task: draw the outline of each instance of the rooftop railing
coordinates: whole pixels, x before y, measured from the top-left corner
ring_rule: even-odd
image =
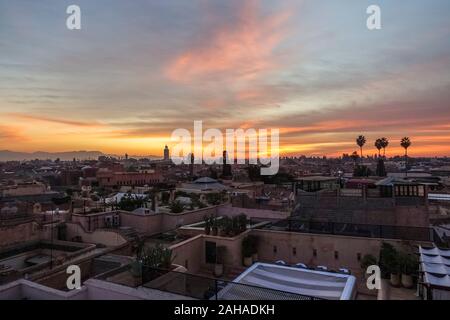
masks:
[[[298,218],[290,218],[283,220],[279,220],[275,222],[271,222],[259,228],[260,229],[267,229],[300,233],[323,234],[357,237],[406,240],[419,241],[434,242],[435,238],[435,234],[433,228],[423,227],[397,226],[389,225],[354,224],[355,223],[335,222],[329,222],[311,221]]]
[[[135,276],[133,281],[124,282],[123,279],[130,277],[132,270],[131,264],[116,269],[106,273],[96,278],[103,280],[133,287],[143,287],[162,291],[190,298],[204,300],[312,300],[324,300],[320,298],[288,292],[262,287],[239,283],[216,278],[202,276],[183,272],[160,269],[146,266],[142,266],[141,276]]]

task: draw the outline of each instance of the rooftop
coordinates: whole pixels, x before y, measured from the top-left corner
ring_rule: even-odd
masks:
[[[323,271],[318,271],[264,263],[256,263],[235,279],[232,283],[237,283],[267,288],[321,299],[342,300],[350,300],[355,297],[356,289],[356,279],[354,276]],[[254,299],[258,296],[253,296],[249,297],[247,293],[232,286],[226,287],[219,293],[220,297],[235,300],[233,299],[248,298]],[[269,298],[275,299],[275,296]]]

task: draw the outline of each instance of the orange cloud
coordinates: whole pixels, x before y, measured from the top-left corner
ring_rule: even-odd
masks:
[[[262,73],[274,68],[276,64],[272,56],[274,50],[286,35],[284,25],[289,16],[289,12],[283,12],[267,17],[258,17],[258,7],[256,1],[246,1],[239,13],[239,18],[236,24],[226,26],[213,33],[207,45],[189,49],[181,54],[172,61],[165,71],[166,77],[173,81],[180,82],[187,82],[212,76],[231,75],[234,80],[251,80]]]
[[[93,127],[100,126],[100,124],[98,123],[93,123],[78,121],[62,119],[46,117],[42,116],[29,115],[17,113],[11,113],[8,115],[18,119],[32,121],[39,121],[50,122],[65,125],[77,126],[82,127]]]
[[[24,135],[23,134],[21,128],[17,127],[2,125],[0,125],[0,140],[4,140],[10,142],[20,142],[27,141],[30,139]]]

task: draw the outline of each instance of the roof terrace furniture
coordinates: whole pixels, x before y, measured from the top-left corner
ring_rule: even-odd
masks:
[[[304,269],[308,269],[308,268],[305,264],[301,263],[298,263],[294,265],[294,267]]]
[[[275,262],[275,264],[280,265],[286,265],[286,262],[282,260],[279,260]]]

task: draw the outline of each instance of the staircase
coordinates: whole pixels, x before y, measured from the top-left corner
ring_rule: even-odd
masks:
[[[139,238],[139,234],[134,228],[130,227],[122,227],[118,229],[120,234],[127,240],[130,242],[134,242],[135,241]]]

